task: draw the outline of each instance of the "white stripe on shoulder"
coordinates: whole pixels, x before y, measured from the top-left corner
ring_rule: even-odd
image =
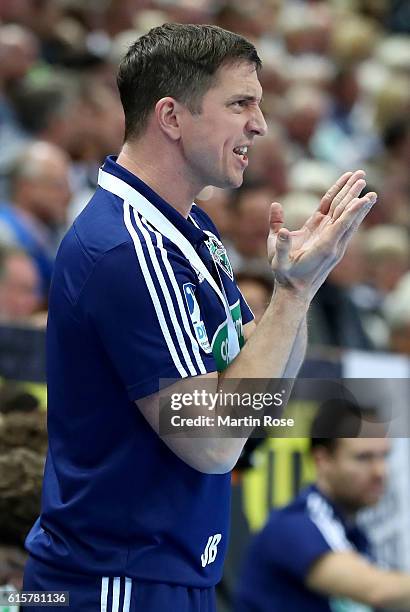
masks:
[[[308,495],[307,502],[307,507],[310,519],[315,524],[332,550],[350,550],[352,547],[346,536],[344,527],[334,514],[333,509],[321,495],[313,491]]]
[[[186,312],[186,309],[182,297],[181,292],[176,279],[174,271],[169,261],[167,251],[163,246],[162,235],[146,222],[145,218],[141,218],[142,222],[146,225],[149,230],[153,232],[156,237],[157,242],[157,246],[161,254],[162,260],[167,271],[171,282],[178,305],[183,324],[184,329],[190,340],[193,352],[195,356],[196,362],[201,374],[206,374],[206,370],[200,352],[199,346],[191,331],[191,329]],[[135,210],[133,214],[137,214]]]
[[[189,218],[191,221],[197,228],[202,229],[199,225],[191,215],[192,214],[189,214]],[[194,204],[193,202],[193,206],[196,206],[195,202]]]
[[[108,577],[104,577],[102,578],[101,589],[100,608],[100,612],[107,612],[108,589],[109,587],[109,579]]]
[[[120,590],[121,583],[120,581],[120,577],[115,577],[113,580],[113,586],[112,607],[112,612],[119,612]]]
[[[161,305],[152,279],[150,274],[140,240],[136,231],[132,224],[130,214],[130,204],[124,201],[124,221],[128,231],[133,241],[138,260],[157,315],[158,321],[169,351],[176,367],[182,378],[189,376],[180,360],[167,325]]]
[[[130,608],[131,595],[132,585],[132,579],[127,577],[125,579],[125,588],[124,597],[123,612],[129,612]]]
[[[158,261],[158,257],[153,244],[151,235],[142,223],[138,212],[134,209],[134,216],[136,223],[144,238],[158,281],[162,290],[165,301],[180,348],[191,376],[196,376],[198,373],[192,362],[191,356],[187,348],[183,332],[179,323],[169,289]],[[186,331],[190,330],[189,323]],[[184,308],[182,312],[186,312]]]

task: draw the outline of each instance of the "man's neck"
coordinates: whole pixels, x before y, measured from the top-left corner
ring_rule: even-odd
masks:
[[[188,218],[192,205],[193,201],[199,190],[192,187],[179,170],[175,171],[175,161],[173,161],[171,166],[162,158],[160,153],[153,158],[140,146],[138,153],[126,143],[123,147],[117,159],[117,163],[125,168],[143,181],[168,203],[172,206],[186,218]]]

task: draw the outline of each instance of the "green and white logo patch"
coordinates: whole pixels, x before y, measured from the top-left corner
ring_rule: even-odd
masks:
[[[228,275],[231,280],[233,280],[233,271],[225,248],[221,242],[212,234],[206,232],[210,238],[205,242],[210,252],[215,263]]]
[[[229,364],[229,353],[228,328],[227,323],[225,320],[217,329],[213,337],[211,345],[212,352],[219,372],[223,371]],[[244,341],[242,319],[240,304],[239,299],[236,303],[229,307],[238,338],[240,349],[244,345]]]

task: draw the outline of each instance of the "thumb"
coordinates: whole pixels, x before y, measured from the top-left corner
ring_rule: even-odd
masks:
[[[276,251],[277,262],[281,268],[286,268],[289,262],[289,254],[291,247],[291,238],[290,234],[288,230],[284,228],[281,228],[277,236]]]

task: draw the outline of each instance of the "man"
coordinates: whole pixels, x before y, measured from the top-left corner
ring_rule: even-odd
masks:
[[[241,190],[235,193],[232,199],[232,209],[235,215],[235,227],[229,247],[230,257],[235,272],[246,272],[264,276],[270,281],[272,274],[271,268],[266,258],[266,241],[268,233],[270,206],[273,190],[268,188],[264,183],[243,186]]]
[[[293,612],[299,610],[306,612],[364,612],[379,608],[410,610],[410,576],[403,573],[381,569],[375,563],[366,534],[354,521],[357,512],[378,502],[383,493],[386,479],[386,460],[391,445],[386,438],[336,437],[342,435],[357,435],[357,429],[351,433],[349,421],[353,413],[352,405],[340,400],[332,405],[327,404],[319,410],[312,426],[313,435],[333,433],[333,438],[311,438],[311,450],[317,473],[316,482],[298,495],[288,506],[273,511],[266,526],[254,539],[246,556],[237,590],[235,612]],[[375,427],[370,418],[364,426]]]
[[[40,280],[37,269],[29,256],[23,251],[14,247],[0,246],[0,320],[4,322],[22,322],[26,321],[36,312],[40,305]]]
[[[268,251],[279,285],[267,312],[250,339],[252,316],[234,282],[231,267],[211,221],[192,201],[205,186],[239,187],[247,162],[247,147],[267,130],[259,105],[262,93],[257,73],[261,63],[254,47],[241,37],[213,26],[164,24],[135,41],[120,65],[118,81],[126,122],[125,142],[118,159],[108,158],[100,174],[98,190],[65,237],[58,254],[50,299],[48,338],[49,427],[50,447],[45,471],[42,514],[26,540],[31,556],[26,569],[25,588],[70,590],[71,606],[78,611],[114,610],[154,612],[214,610],[214,586],[220,578],[228,534],[230,473],[243,447],[245,439],[159,437],[158,401],[162,378],[177,380],[168,393],[207,386],[217,393],[230,378],[296,375],[305,347],[305,315],[312,295],[341,255],[350,236],[375,201],[375,195],[357,198],[364,185],[363,172],[345,174],[323,199],[321,208],[298,235],[283,229],[281,205],[273,205]],[[216,406],[221,414],[230,409]]]
[[[10,174],[10,189],[11,203],[0,205],[0,231],[7,236],[11,242],[25,250],[32,258],[36,265],[41,278],[41,289],[43,300],[47,299],[58,241],[60,240],[62,228],[65,224],[66,214],[70,198],[69,175],[69,164],[67,156],[62,149],[46,142],[36,141],[28,146],[24,152],[16,161]]]

